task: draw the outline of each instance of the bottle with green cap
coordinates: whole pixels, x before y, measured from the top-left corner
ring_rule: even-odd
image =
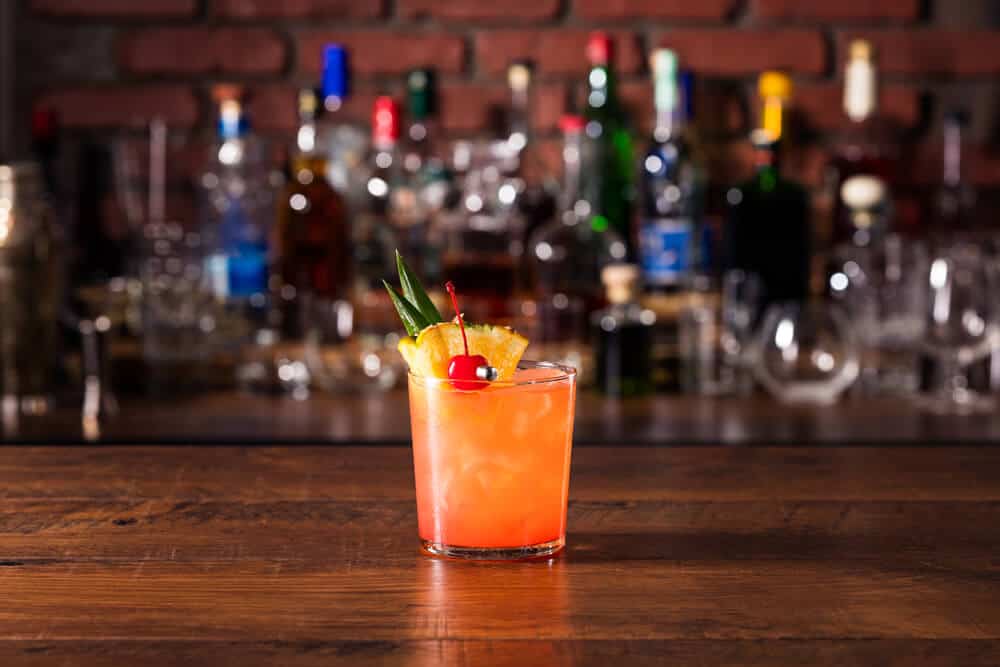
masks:
[[[704,173],[687,141],[684,125],[686,119],[681,98],[677,55],[669,49],[657,49],[652,52],[650,64],[654,83],[655,125],[648,147],[640,161],[638,172],[638,223],[639,257],[644,281],[647,291],[666,293],[679,291],[687,283],[691,273],[699,268],[699,249]]]
[[[760,76],[758,89],[762,105],[761,127],[751,134],[755,158],[755,173],[748,181],[727,191],[726,198],[729,206],[728,241],[730,266],[758,276],[763,288],[762,305],[781,302],[803,302],[810,294],[810,271],[812,256],[811,204],[808,190],[781,172],[779,148],[784,135],[784,110],[792,95],[792,84],[787,75],[777,72],[765,72]]]

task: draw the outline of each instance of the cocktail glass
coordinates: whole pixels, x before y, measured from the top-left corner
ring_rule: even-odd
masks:
[[[456,389],[450,380],[408,375],[419,531],[422,546],[430,554],[470,559],[505,560],[545,557],[556,553],[564,547],[576,386],[576,370],[553,363],[521,361],[512,381],[487,383],[475,390]]]

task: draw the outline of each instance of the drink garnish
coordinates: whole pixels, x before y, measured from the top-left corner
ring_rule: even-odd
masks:
[[[383,280],[384,285],[409,336],[416,336],[425,328],[433,324],[440,323],[443,319],[436,307],[430,299],[418,277],[409,269],[402,256],[397,249],[396,254],[397,270],[403,294],[399,294],[387,281]]]
[[[495,369],[489,366],[488,360],[482,355],[470,355],[468,343],[462,314],[459,308],[454,284],[450,281],[445,284],[455,310],[462,337],[464,349],[464,354],[455,355],[450,359],[448,367],[448,378],[453,380],[452,385],[460,389],[476,389],[485,380],[496,377],[497,373]]]
[[[453,386],[459,389],[478,389],[493,381],[511,381],[529,340],[507,327],[487,324],[471,324],[466,322],[459,312],[453,285],[450,290],[457,315],[456,321],[445,321],[420,282],[397,251],[396,259],[401,291],[391,286],[387,281],[383,282],[408,335],[400,340],[398,348],[413,375],[451,380]]]

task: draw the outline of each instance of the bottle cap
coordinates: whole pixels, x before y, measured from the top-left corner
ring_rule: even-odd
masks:
[[[678,62],[676,53],[669,49],[655,49],[650,56],[650,65],[654,80],[654,105],[657,110],[670,112],[677,108],[678,96],[677,78]]]
[[[436,77],[434,71],[429,69],[417,69],[411,71],[407,76],[408,104],[408,113],[413,120],[424,120],[437,112],[436,85]]]
[[[507,73],[508,85],[512,90],[521,91],[527,90],[530,86],[532,75],[532,69],[530,64],[525,61],[515,61],[508,68]]]
[[[563,114],[559,121],[559,127],[564,134],[575,133],[579,133],[584,130],[586,122],[584,118],[577,114]]]
[[[637,265],[624,263],[606,265],[601,271],[601,279],[606,289],[608,301],[615,304],[626,303],[635,299],[638,293],[638,285],[640,273]]]
[[[311,117],[315,115],[318,109],[318,101],[316,92],[310,88],[304,88],[299,91],[298,100],[298,105],[300,117]]]
[[[873,49],[871,43],[866,40],[859,39],[851,41],[849,48],[849,60],[871,60],[873,55]]]
[[[595,32],[590,35],[586,49],[587,58],[592,66],[605,66],[610,65],[613,55],[613,44],[611,39],[607,33],[603,32]]]
[[[785,74],[781,72],[771,71],[766,71],[760,75],[758,83],[758,89],[760,97],[765,98],[776,98],[783,101],[789,100],[792,96],[793,86],[789,77]]]
[[[329,44],[324,47],[322,66],[322,81],[321,90],[324,101],[329,98],[346,99],[349,94],[349,73],[348,52],[344,46],[337,44]]]
[[[372,120],[372,136],[374,142],[393,142],[398,139],[400,131],[400,117],[398,103],[390,96],[381,96],[375,99]]]

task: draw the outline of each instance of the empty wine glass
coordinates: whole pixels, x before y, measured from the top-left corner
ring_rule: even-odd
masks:
[[[856,380],[859,370],[856,340],[846,317],[836,305],[819,302],[803,304],[795,303],[774,304],[767,310],[754,352],[754,375],[767,391],[781,401],[789,403],[831,404]]]
[[[923,348],[938,361],[935,387],[919,401],[922,406],[934,412],[967,414],[992,410],[994,401],[969,389],[965,367],[989,354],[996,346],[1000,333],[998,329],[996,288],[1000,285],[997,279],[997,268],[982,249],[968,242],[958,242],[938,248],[933,254],[926,277],[929,287]]]

